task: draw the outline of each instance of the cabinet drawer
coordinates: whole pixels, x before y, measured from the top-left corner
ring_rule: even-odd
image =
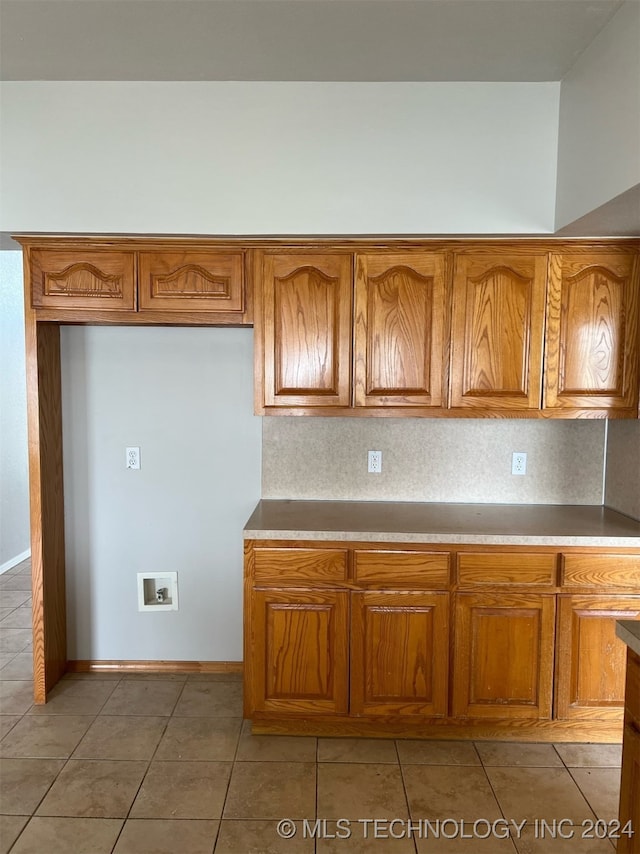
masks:
[[[486,553],[462,553],[458,555],[458,584],[462,587],[502,584],[517,586],[523,585],[556,586],[556,556],[552,554],[508,553]]]
[[[241,313],[244,307],[243,280],[243,255],[240,251],[235,253],[186,251],[182,252],[141,252],[139,258],[139,301],[141,310],[214,312],[218,313],[235,312]]]
[[[254,579],[256,584],[268,583],[279,586],[287,584],[337,584],[345,581],[347,572],[347,550],[284,548],[254,549]]]
[[[30,256],[32,306],[38,308],[135,310],[135,253],[111,251],[40,250],[34,249]]]
[[[640,555],[603,555],[571,554],[562,556],[562,584],[567,587],[598,586],[622,587],[640,589]]]
[[[449,580],[449,555],[445,553],[438,553],[403,551],[356,551],[354,555],[354,578],[357,583],[368,585],[379,585],[387,587],[404,587],[438,589],[447,587]]]

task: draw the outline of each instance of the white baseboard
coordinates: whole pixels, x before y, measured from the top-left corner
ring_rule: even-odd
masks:
[[[0,564],[0,575],[1,575],[11,569],[18,564],[30,557],[31,553],[30,549],[27,550],[2,564]]]

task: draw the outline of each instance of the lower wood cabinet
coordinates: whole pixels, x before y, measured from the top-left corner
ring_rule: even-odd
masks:
[[[626,593],[624,585],[635,580],[637,552],[604,555],[595,551],[561,555],[550,550],[446,547],[328,542],[318,547],[313,542],[249,541],[246,546],[245,577],[245,716],[254,720],[260,731],[335,734],[412,735],[418,737],[522,738],[537,741],[569,740],[612,741],[619,739],[622,721],[625,669],[624,645],[615,636],[617,619],[640,619],[640,595]],[[611,586],[596,593],[596,578],[605,578]]]
[[[251,653],[255,683],[253,693],[256,711],[335,714],[348,712],[348,628],[349,594],[345,591],[290,591],[256,590],[253,595],[254,643]]]
[[[574,595],[559,595],[556,697],[556,718],[561,719],[619,719],[624,702],[626,646],[616,635],[615,626],[618,619],[633,620],[640,619],[640,596],[602,595]]]
[[[447,713],[447,697],[449,653],[449,594],[441,592],[366,592],[352,593],[351,652],[351,715],[421,715],[429,717],[444,717]]]
[[[551,719],[552,707],[555,619],[555,595],[527,593],[463,593],[456,596],[453,677],[453,715],[458,716]]]

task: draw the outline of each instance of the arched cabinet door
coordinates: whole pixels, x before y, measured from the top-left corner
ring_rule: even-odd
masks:
[[[584,410],[628,410],[632,416],[638,407],[638,343],[640,303],[638,275],[639,267],[637,255],[631,251],[605,252],[577,252],[571,253],[555,253],[551,254],[547,316],[544,409],[555,410],[578,408]]]
[[[541,405],[542,351],[543,341],[547,254],[504,254],[494,252],[459,253],[455,259],[452,322],[452,350],[450,404],[452,408],[511,410],[539,410]]]
[[[445,298],[445,257],[443,253],[365,254],[356,256],[354,386],[354,404],[359,407],[439,407],[443,405],[443,349],[446,305]]]
[[[352,279],[352,254],[273,254],[265,253],[262,258],[259,297],[261,308],[259,335],[263,346],[263,402],[265,407],[292,407],[296,408],[349,406],[351,397],[350,378]],[[259,342],[256,353],[259,359]]]

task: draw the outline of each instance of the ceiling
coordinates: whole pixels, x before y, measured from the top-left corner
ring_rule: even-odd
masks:
[[[556,81],[561,79],[621,5],[623,0],[0,0],[0,78],[6,80],[174,80],[417,81]]]

